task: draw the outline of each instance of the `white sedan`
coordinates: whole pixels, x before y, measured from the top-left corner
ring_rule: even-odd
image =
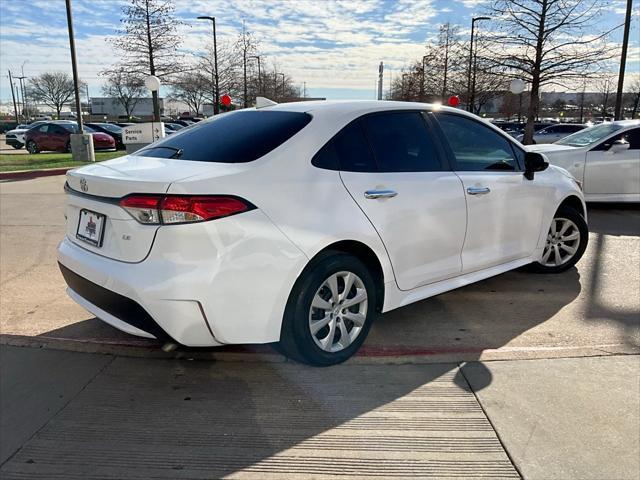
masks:
[[[587,126],[580,124],[556,124],[544,128],[534,133],[533,142],[535,144],[547,144],[556,142],[567,136],[587,128]],[[515,137],[517,140],[521,141],[525,135],[521,134]]]
[[[586,200],[597,202],[640,202],[640,120],[628,120],[605,123],[578,132],[550,145],[533,145],[526,148],[531,151],[544,153],[552,164],[565,168],[582,184]]]
[[[359,349],[376,315],[528,264],[541,272],[556,273],[572,267],[584,253],[588,236],[585,205],[580,187],[565,170],[548,165],[542,155],[526,151],[507,134],[465,111],[426,104],[367,101],[359,102],[300,102],[221,114],[154,143],[131,155],[81,168],[67,173],[67,233],[57,253],[70,297],[100,319],[130,334],[191,346],[278,342],[279,349],[291,358],[319,366],[343,362]]]

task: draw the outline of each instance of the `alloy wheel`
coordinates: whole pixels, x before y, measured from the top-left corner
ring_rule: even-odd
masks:
[[[580,232],[576,224],[572,221],[566,218],[554,218],[547,236],[546,242],[541,261],[541,264],[548,267],[556,267],[564,264],[571,260],[576,253],[580,244]]]
[[[309,314],[309,328],[313,339],[317,346],[327,352],[334,353],[345,349],[359,336],[363,328],[367,317],[368,299],[367,290],[361,278],[353,272],[343,271],[332,274],[326,279],[317,290],[313,298]]]
[[[28,150],[30,154],[34,154],[38,153],[37,145],[33,141],[29,141],[27,145],[27,150]]]

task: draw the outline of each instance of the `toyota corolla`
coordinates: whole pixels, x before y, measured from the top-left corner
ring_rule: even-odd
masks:
[[[525,265],[540,272],[557,273],[572,267],[584,253],[588,236],[585,206],[579,184],[563,169],[549,165],[542,154],[528,151],[505,133],[469,113],[450,108],[415,103],[363,101],[359,102],[307,102],[277,105],[222,114],[156,142],[131,155],[70,171],[67,175],[67,233],[59,248],[59,263],[71,297],[98,318],[130,334],[196,347],[256,343],[275,343],[288,357],[318,366],[345,361],[361,347],[376,315]]]

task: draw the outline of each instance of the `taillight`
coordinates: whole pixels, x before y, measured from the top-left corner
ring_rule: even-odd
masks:
[[[175,224],[201,222],[224,217],[254,209],[253,205],[239,198],[227,196],[206,196],[202,195],[196,196],[170,195],[163,196],[149,195],[138,195],[134,194],[124,198],[118,203],[139,222],[145,224]]]
[[[162,198],[161,196],[153,196],[133,195],[124,198],[118,203],[135,219],[139,222],[145,224],[159,224],[160,222],[159,208],[158,208]]]

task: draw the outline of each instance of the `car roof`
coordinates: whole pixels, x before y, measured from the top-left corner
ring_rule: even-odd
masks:
[[[314,113],[315,112],[329,113],[329,112],[338,114],[355,112],[397,110],[405,109],[410,110],[435,110],[455,112],[470,115],[459,109],[445,106],[438,103],[425,103],[375,100],[317,100],[315,101],[305,101],[299,102],[283,103],[261,108],[258,110],[276,110],[296,112]]]
[[[628,127],[639,126],[640,124],[640,119],[635,119],[637,120],[620,120],[612,122],[609,123],[611,123],[622,126],[623,127]]]

